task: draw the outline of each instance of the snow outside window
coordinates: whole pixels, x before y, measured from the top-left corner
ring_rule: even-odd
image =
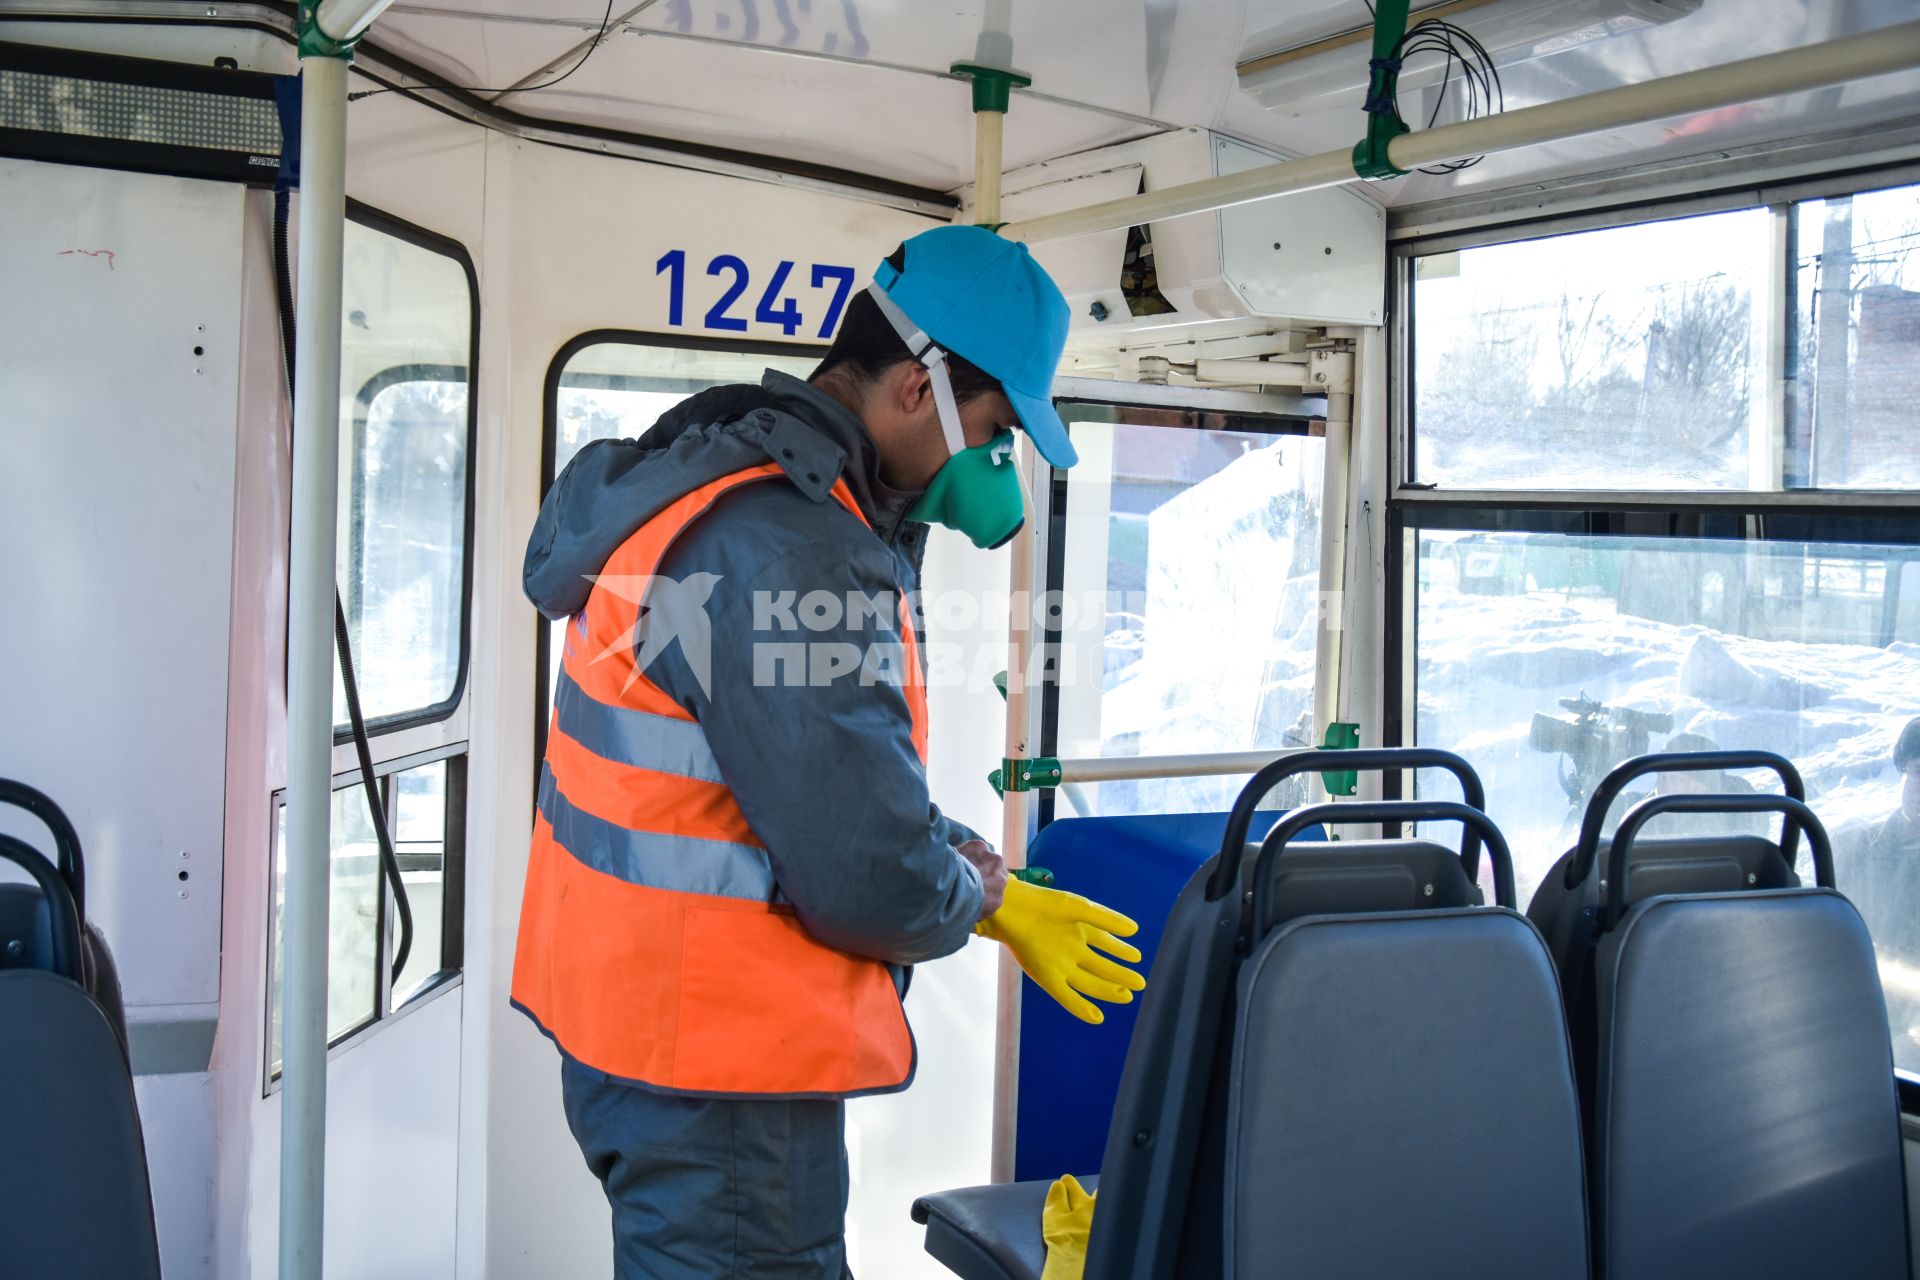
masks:
[[[1245,429],[1152,424],[1164,411],[1066,405],[1081,463],[1066,473],[1057,745],[1059,756],[1117,756],[1230,751],[1305,745],[1311,742],[1324,444],[1304,424],[1231,420]],[[1225,810],[1245,781],[1244,777],[1153,780],[1061,788],[1057,795],[1062,815]],[[1092,414],[1119,421],[1085,421]]]
[[[1526,902],[1555,859],[1573,844],[1589,792],[1609,768],[1632,755],[1661,750],[1762,749],[1786,756],[1803,772],[1810,804],[1834,835],[1837,885],[1860,908],[1874,939],[1889,1007],[1897,1066],[1920,1073],[1920,765],[1910,778],[1894,769],[1893,743],[1920,714],[1920,546],[1687,538],[1600,537],[1429,529],[1409,534],[1409,565],[1416,584],[1416,741],[1462,753],[1483,777],[1489,812],[1511,842],[1521,903]],[[1648,829],[1653,836],[1736,829],[1743,819],[1667,814]],[[1778,790],[1769,774],[1711,779],[1715,790]],[[1683,788],[1689,779],[1662,779],[1632,790],[1614,806],[1610,826],[1654,787]]]

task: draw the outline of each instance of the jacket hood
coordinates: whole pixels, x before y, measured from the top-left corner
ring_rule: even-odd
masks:
[[[674,407],[639,438],[590,442],[572,459],[548,491],[530,537],[523,570],[523,590],[548,619],[563,619],[584,607],[594,578],[619,546],[663,508],[690,491],[733,472],[772,461],[782,467],[790,481],[816,503],[827,500],[835,480],[844,476],[864,516],[890,542],[918,494],[892,491],[879,480],[877,451],[858,418],[837,401],[798,379],[769,370],[760,386],[724,386],[698,393]]]

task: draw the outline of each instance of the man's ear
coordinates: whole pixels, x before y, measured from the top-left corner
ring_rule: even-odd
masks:
[[[912,415],[922,410],[932,399],[931,377],[927,368],[917,361],[909,360],[900,365],[902,373],[897,390],[899,408],[903,414]]]

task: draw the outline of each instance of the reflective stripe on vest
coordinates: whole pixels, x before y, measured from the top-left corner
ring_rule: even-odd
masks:
[[[767,851],[748,824],[720,771],[698,721],[641,673],[635,661],[644,589],[677,537],[725,494],[744,484],[783,477],[776,464],[736,472],[690,492],[649,520],[610,557],[580,614],[569,621],[541,780],[512,985],[513,999],[575,1060],[613,1076],[661,1088],[700,1094],[841,1096],[899,1088],[912,1074],[914,1047],[892,976],[885,965],[814,941],[780,897]],[[913,743],[925,765],[926,706],[914,632],[903,595],[899,618]],[[865,521],[843,480],[831,492],[843,507]]]

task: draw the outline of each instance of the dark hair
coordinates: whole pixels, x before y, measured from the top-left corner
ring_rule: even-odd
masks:
[[[809,379],[816,382],[824,375],[837,370],[865,386],[877,381],[897,365],[915,359],[872,297],[863,289],[852,296],[830,348]],[[984,394],[1003,390],[1000,381],[950,350],[946,362],[956,400],[963,403]],[[887,260],[896,270],[905,271],[906,245],[901,245]]]
[[[1904,773],[1920,764],[1920,718],[1915,718],[1906,725],[1896,741],[1893,751],[1893,760],[1897,772]]]

